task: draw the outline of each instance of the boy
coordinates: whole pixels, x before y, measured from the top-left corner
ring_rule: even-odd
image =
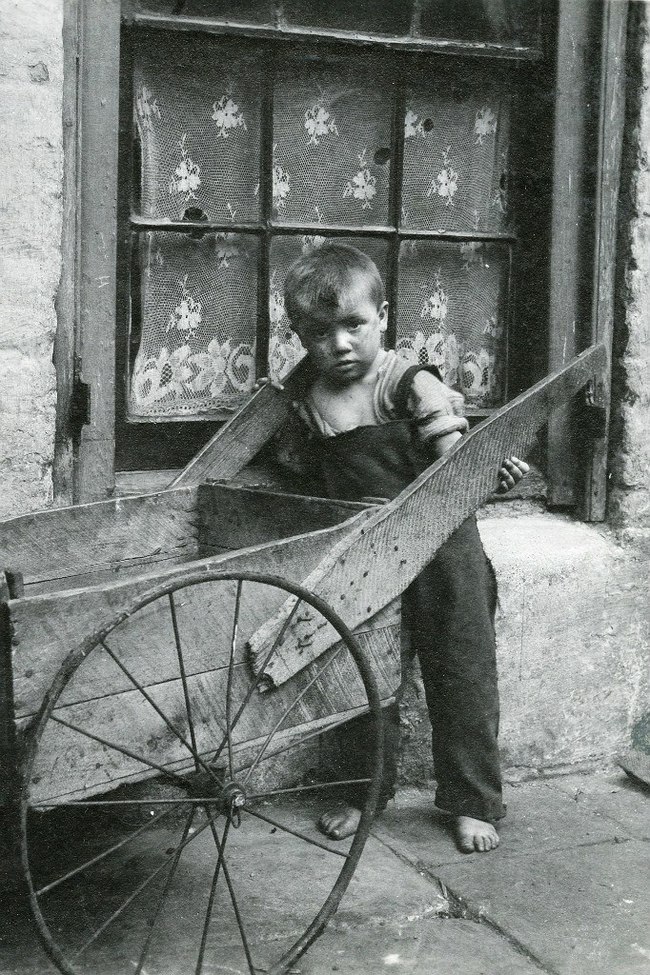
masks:
[[[291,324],[308,353],[316,377],[296,407],[302,430],[299,446],[284,443],[284,458],[294,469],[311,472],[320,494],[350,500],[393,498],[428,465],[447,451],[469,427],[457,408],[463,397],[444,386],[435,366],[410,366],[394,352],[382,349],[382,336],[387,324],[387,304],[380,275],[371,258],[355,248],[341,243],[328,243],[298,259],[290,268],[285,283],[285,305]],[[504,815],[497,742],[498,708],[494,628],[497,583],[483,550],[473,517],[460,526],[403,596],[403,614],[413,652],[418,654],[433,731],[433,755],[437,782],[436,805],[452,815],[458,847],[465,852],[487,852],[500,842],[493,823]],[[380,808],[392,797],[396,768],[399,715],[395,706],[385,714],[386,766]],[[360,812],[352,802],[325,814],[318,823],[322,831],[336,840],[355,832]],[[345,774],[352,778],[363,775],[363,719],[357,719],[355,739],[362,744],[357,756],[350,735]],[[499,471],[500,491],[508,490],[518,482],[529,467],[512,456]]]

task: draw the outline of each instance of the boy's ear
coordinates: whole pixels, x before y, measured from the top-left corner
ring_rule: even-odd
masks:
[[[385,331],[387,329],[388,319],[388,302],[384,301],[378,310],[378,314],[380,323],[381,331]]]

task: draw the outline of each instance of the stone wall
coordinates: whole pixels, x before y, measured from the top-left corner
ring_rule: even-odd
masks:
[[[55,300],[61,268],[62,159],[62,98],[63,74],[62,15],[63,0],[2,0],[0,21],[0,319],[0,518],[46,506],[53,501],[52,474],[54,447],[56,380],[52,358],[56,326]]]
[[[628,38],[627,114],[621,194],[619,261],[620,278],[615,330],[612,428],[610,470],[610,521],[624,530],[626,537],[645,547],[650,541],[650,3],[636,2],[631,5]]]

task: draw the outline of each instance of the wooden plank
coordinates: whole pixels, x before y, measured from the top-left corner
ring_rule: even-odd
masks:
[[[594,405],[605,410],[605,428],[602,436],[595,441],[586,470],[583,508],[582,515],[588,521],[603,521],[606,514],[607,486],[608,435],[611,393],[611,355],[613,330],[618,203],[625,108],[625,53],[628,4],[625,0],[605,0],[601,47],[601,69],[600,118],[598,148],[597,190],[592,323],[592,342],[602,341],[608,353],[607,365],[594,385]]]
[[[577,393],[602,368],[607,354],[601,344],[589,349],[556,374],[541,381],[472,430],[443,457],[426,470],[393,501],[375,511],[368,520],[346,535],[314,572],[305,579],[304,585],[332,604],[350,626],[354,628],[405,589],[455,529],[487,499],[496,488],[498,468],[503,458],[512,453],[524,457],[535,441],[536,432],[545,423],[551,410]],[[306,662],[314,660],[331,644],[333,637],[330,627],[316,631],[309,621],[293,620],[278,651],[265,671],[276,686],[297,673]],[[289,611],[288,603],[277,617],[266,624],[250,639],[252,666],[260,668],[270,643]]]
[[[112,491],[114,468],[116,251],[116,228],[119,66],[120,32],[120,0],[86,0],[80,5],[81,27],[80,79],[82,95],[80,102],[80,138],[78,228],[79,252],[79,327],[78,350],[81,357],[81,379],[90,386],[91,404],[90,422],[82,428],[76,476],[75,501],[90,501],[105,498]]]
[[[559,0],[557,37],[553,177],[553,198],[551,230],[548,369],[551,373],[571,360],[580,349],[580,324],[587,316],[586,296],[588,284],[587,262],[591,254],[591,229],[585,225],[587,215],[585,207],[589,126],[588,107],[593,56],[590,43],[595,6],[588,0]],[[554,412],[548,426],[547,471],[549,481],[549,503],[556,506],[573,505],[576,499],[577,460],[575,446],[575,426],[570,407],[565,405]]]
[[[274,751],[289,732],[303,736],[323,725],[323,719],[334,714],[339,721],[367,705],[364,688],[348,651],[334,646],[322,660],[308,667],[290,683],[263,695],[253,695],[232,735],[236,756],[249,751],[251,743],[259,748],[273,728],[287,715],[280,728],[282,735],[270,745]],[[56,723],[50,723],[39,745],[39,759],[31,785],[33,801],[42,801],[74,792],[77,798],[111,788],[126,778],[132,781],[149,776],[149,770],[136,760]],[[153,760],[164,767],[192,766],[186,749],[160,717],[134,689],[96,700],[57,708],[55,714],[71,724]],[[224,736],[227,669],[190,676],[187,683],[199,752],[208,756]],[[375,634],[361,634],[360,643],[374,660],[380,695],[385,700],[391,699],[400,683],[400,650],[399,625]],[[189,740],[182,682],[177,678],[150,689],[151,697],[181,733]],[[249,670],[241,665],[235,669],[232,692],[235,709],[244,698],[251,681]],[[328,669],[308,688],[310,682],[326,664]],[[289,707],[304,690],[304,695],[290,712]],[[79,667],[93,666],[90,658]]]
[[[232,550],[333,526],[368,508],[365,504],[331,500],[223,485],[202,484],[198,488],[199,524],[199,548],[204,545]]]
[[[268,572],[300,583],[324,557],[327,552],[361,520],[366,521],[367,513],[361,512],[344,524],[308,534],[178,566],[140,576],[136,579],[109,585],[29,597],[9,603],[14,636],[14,685],[17,715],[22,716],[34,713],[40,707],[43,697],[67,655],[85,639],[126,610],[137,598],[157,585],[172,579],[182,579],[198,571],[237,569]],[[153,630],[149,641],[153,644],[151,667],[156,667],[158,659]],[[100,668],[97,678],[100,687],[105,675]],[[169,637],[161,633],[162,644]]]
[[[262,386],[240,410],[229,420],[171,483],[171,487],[195,485],[209,479],[230,480],[249,462],[280,428],[289,414],[292,399],[298,395],[307,374],[306,364],[302,361],[292,371],[285,381],[285,391],[280,391],[269,384]]]
[[[152,495],[111,500],[42,511],[8,520],[3,523],[0,539],[0,565],[22,571],[27,585],[50,580],[64,580],[86,574],[85,585],[89,585],[88,573],[146,563],[161,558],[183,559],[198,551],[198,497],[196,488],[184,488]]]

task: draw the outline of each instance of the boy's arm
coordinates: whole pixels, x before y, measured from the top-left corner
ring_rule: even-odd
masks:
[[[460,410],[460,395],[446,388],[442,383],[429,373],[423,371],[416,374],[409,405],[414,415],[418,417],[423,434],[428,426],[431,431],[440,430],[440,434],[430,433],[425,442],[435,459],[439,458],[449,451],[462,436],[465,431],[460,429],[448,429]],[[515,487],[529,470],[529,464],[512,456],[504,460],[498,472],[499,483],[498,492],[505,493]],[[439,401],[442,386],[448,396],[447,404],[444,410],[440,408]],[[427,414],[427,410],[435,405],[435,409]]]

